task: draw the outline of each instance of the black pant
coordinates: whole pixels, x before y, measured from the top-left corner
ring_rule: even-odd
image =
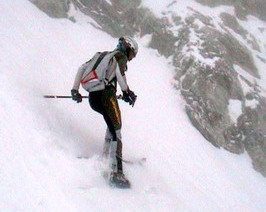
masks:
[[[116,92],[114,88],[108,86],[105,90],[90,92],[89,97],[89,102],[92,109],[103,115],[105,121],[112,135],[113,139],[113,140],[117,140],[116,130],[120,130],[122,125],[121,120],[121,115],[119,107],[116,96]]]

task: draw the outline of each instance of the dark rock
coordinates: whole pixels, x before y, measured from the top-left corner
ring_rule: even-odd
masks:
[[[188,116],[189,117],[191,122],[202,134],[206,139],[208,141],[214,146],[217,148],[220,148],[220,145],[216,143],[216,139],[213,137],[213,133],[211,129],[210,128],[206,128],[204,124],[204,119],[197,118],[201,116],[201,111],[196,111],[187,106],[186,108],[186,112]]]
[[[151,42],[150,43],[150,47],[158,50],[160,54],[164,55],[167,57],[168,57],[174,53],[175,49],[173,47],[177,39],[176,39],[171,31],[166,31],[168,30],[161,29],[161,30],[154,33],[153,33]]]
[[[62,1],[54,0],[47,0],[43,1],[39,0],[29,0],[34,4],[41,10],[51,17],[54,18],[66,18],[68,17],[67,13],[69,10],[69,8],[70,0],[60,0]]]
[[[237,119],[237,127],[242,131],[245,136],[252,134],[256,130],[254,129],[258,129],[258,114],[256,110],[248,107],[244,109],[244,113]]]
[[[224,133],[225,142],[225,146],[224,148],[229,151],[236,154],[240,154],[244,153],[244,146],[242,140],[243,142],[243,135],[239,128],[234,125],[232,125],[232,126],[225,130]]]
[[[242,27],[240,25],[235,17],[227,13],[221,13],[220,17],[221,17],[224,23],[224,25],[228,27],[233,30],[233,31],[241,36],[242,36],[243,39],[247,40],[247,43],[251,44],[253,49],[259,52],[260,52],[260,48],[256,40],[253,35],[252,35],[246,30]],[[249,38],[250,37],[252,38]]]
[[[265,0],[219,0],[214,0],[216,1],[210,0],[195,0],[198,2],[211,7],[214,7],[223,5],[234,6],[237,17],[241,19],[246,19],[247,15],[249,15],[251,14],[265,21],[266,21],[266,15],[265,10],[266,12],[266,7]]]
[[[263,176],[266,177],[266,151],[265,146],[266,142],[266,138],[262,133],[256,132],[254,130],[254,132],[246,136],[246,137],[244,140],[244,142],[245,148],[252,160],[252,162],[254,169],[261,173],[262,173]]]

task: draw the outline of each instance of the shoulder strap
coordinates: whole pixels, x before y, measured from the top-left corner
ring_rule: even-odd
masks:
[[[92,69],[93,70],[95,70],[104,57],[107,55],[108,51],[104,51],[106,52],[102,52],[101,54],[94,65]]]

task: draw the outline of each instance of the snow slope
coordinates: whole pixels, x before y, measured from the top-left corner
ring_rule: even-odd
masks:
[[[149,38],[138,39],[140,50],[137,58],[129,63],[128,80],[132,90],[139,96],[134,109],[123,102],[120,104],[123,117],[123,128],[124,158],[135,159],[145,156],[148,160],[144,166],[125,165],[125,172],[132,182],[132,190],[121,190],[109,188],[101,176],[103,165],[99,158],[101,151],[105,129],[102,118],[91,110],[87,102],[77,104],[70,100],[53,100],[43,99],[41,95],[48,94],[69,95],[77,68],[97,51],[115,48],[117,40],[81,21],[75,24],[67,20],[51,19],[26,0],[0,1],[0,48],[0,90],[1,94],[0,107],[0,211],[104,211],[157,211],[265,211],[266,183],[264,178],[253,170],[247,155],[238,156],[214,148],[205,141],[196,129],[192,127],[185,114],[181,97],[172,87],[171,82],[173,69],[166,59],[159,56],[158,53],[145,47]],[[85,96],[86,92],[81,90]]]

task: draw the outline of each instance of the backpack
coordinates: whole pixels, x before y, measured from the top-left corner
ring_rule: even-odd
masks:
[[[83,88],[89,92],[102,90],[106,88],[104,87],[109,83],[109,79],[106,78],[107,74],[107,73],[111,68],[111,66],[115,65],[113,62],[113,56],[119,51],[114,51],[110,52],[98,52],[87,62],[83,65],[84,67],[84,72],[81,78],[80,82]]]

